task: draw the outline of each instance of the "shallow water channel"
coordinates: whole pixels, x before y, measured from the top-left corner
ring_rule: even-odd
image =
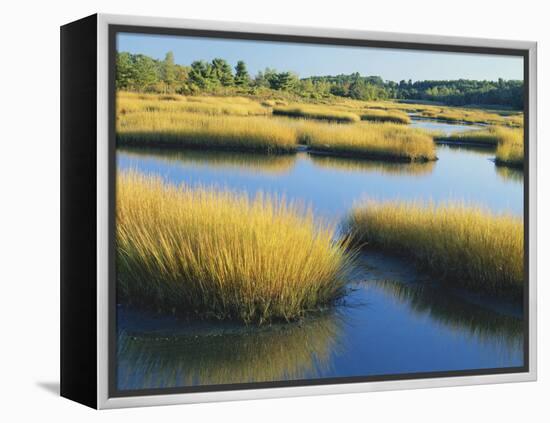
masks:
[[[510,304],[443,288],[439,282],[421,273],[405,260],[372,252],[363,253],[349,285],[349,293],[343,302],[329,311],[311,316],[300,322],[259,327],[225,323],[201,322],[162,317],[118,307],[117,319],[118,335],[117,385],[120,390],[356,376],[371,376],[513,367],[523,365],[523,313],[520,304]],[[496,212],[508,212],[521,217],[523,210],[523,172],[496,167],[492,161],[494,149],[442,146],[437,147],[438,161],[425,164],[388,163],[310,155],[306,152],[285,156],[266,156],[237,153],[124,149],[117,150],[117,166],[119,170],[130,169],[157,174],[169,182],[221,187],[247,192],[252,196],[261,191],[299,201],[310,207],[319,218],[338,223],[355,204],[365,199],[389,200],[393,199],[440,203],[452,200],[482,206]],[[458,126],[469,130],[472,126],[437,123],[439,131],[456,131]]]

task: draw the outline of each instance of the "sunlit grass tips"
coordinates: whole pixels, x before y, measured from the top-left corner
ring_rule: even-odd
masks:
[[[117,183],[116,233],[118,288],[121,301],[168,312],[197,314],[202,317],[237,319],[246,322],[261,322],[273,320],[293,320],[308,311],[329,305],[344,293],[347,273],[354,255],[346,251],[346,245],[336,241],[334,227],[314,221],[312,213],[282,200],[259,194],[252,200],[246,195],[221,190],[168,185],[159,178],[132,172],[118,174]]]

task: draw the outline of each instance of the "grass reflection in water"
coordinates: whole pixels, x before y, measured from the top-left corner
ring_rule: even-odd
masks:
[[[143,389],[198,385],[212,385],[314,378],[330,367],[332,355],[339,350],[339,336],[342,332],[342,319],[334,313],[323,313],[298,322],[271,325],[263,327],[215,323],[198,330],[186,329],[185,333],[175,334],[171,331],[165,336],[161,333],[148,331],[146,335],[134,334],[130,331],[119,331],[118,348],[118,388],[122,390],[139,388]]]
[[[223,169],[233,169],[245,172],[266,172],[272,174],[282,174],[288,172],[294,167],[296,160],[296,155],[264,155],[242,152],[216,151],[146,148],[141,148],[119,147],[118,150],[128,156],[136,158],[149,158],[153,157],[157,160],[167,163],[172,163],[184,166],[192,165]]]

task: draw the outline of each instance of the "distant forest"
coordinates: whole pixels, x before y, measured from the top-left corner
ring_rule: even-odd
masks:
[[[189,95],[202,93],[223,94],[246,94],[264,96],[274,93],[285,96],[293,96],[315,100],[336,96],[362,100],[385,100],[389,99],[404,100],[431,101],[455,106],[474,105],[498,106],[519,109],[523,109],[523,81],[513,80],[483,81],[461,79],[457,80],[417,81],[384,81],[380,76],[362,76],[358,73],[332,76],[317,76],[302,78],[290,71],[278,71],[269,67],[251,77],[244,61],[238,61],[233,68],[225,59],[217,58],[210,62],[202,61],[194,61],[189,67],[175,64],[173,52],[168,52],[164,60],[157,60],[145,55],[120,52],[117,56],[116,71],[116,89],[145,92],[174,93]]]

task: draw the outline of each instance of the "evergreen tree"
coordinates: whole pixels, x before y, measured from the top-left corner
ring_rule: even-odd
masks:
[[[250,77],[246,67],[245,61],[239,60],[235,68],[235,85],[240,86],[248,86],[250,83]]]
[[[226,60],[219,58],[215,58],[212,62],[212,76],[213,82],[219,82],[223,86],[232,86],[234,82],[234,79],[232,74],[232,70],[230,66]]]
[[[209,65],[205,61],[199,60],[201,61],[194,61],[191,65],[191,67],[188,75],[190,83],[195,85],[201,89],[206,89],[211,85],[210,80],[210,73]]]
[[[294,88],[298,84],[298,79],[296,75],[290,72],[283,72],[277,74],[270,82],[271,88],[278,90],[288,91]]]

